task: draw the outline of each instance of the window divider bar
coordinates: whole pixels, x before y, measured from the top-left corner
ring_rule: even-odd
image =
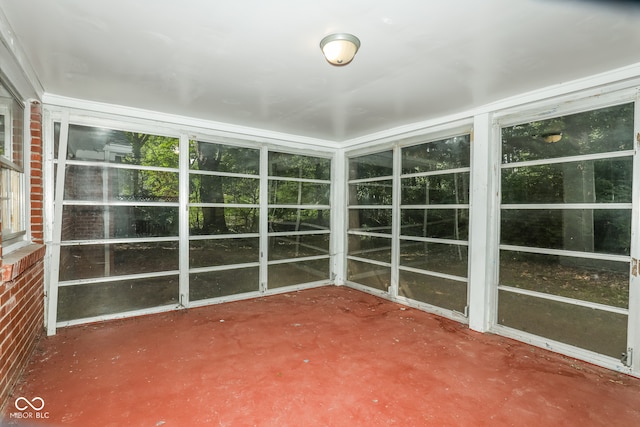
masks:
[[[627,309],[602,304],[566,297],[529,290],[527,289],[517,288],[506,285],[498,285],[498,290],[524,295],[544,299],[578,306],[610,312],[623,315],[629,315],[629,310]]]
[[[447,175],[458,173],[466,173],[471,171],[471,167],[463,167],[459,168],[441,170],[429,171],[413,173],[405,174],[400,174],[400,179],[401,179],[430,176]]]
[[[565,250],[551,249],[531,247],[525,247],[521,246],[500,244],[498,249],[517,252],[532,253],[544,255],[551,255],[564,256],[578,258],[593,259],[611,261],[630,262],[632,257],[625,255],[619,255],[590,252],[585,252]]]
[[[606,160],[614,158],[629,157],[633,156],[634,152],[633,150],[623,150],[625,151],[599,153],[582,155],[543,159],[508,163],[504,163],[500,165],[500,169],[507,169],[534,166],[554,164],[577,162],[596,160]]]
[[[502,204],[500,209],[509,210],[534,210],[538,209],[557,210],[565,209],[569,210],[602,209],[616,210],[625,209],[631,210],[634,204],[630,203],[558,203],[556,204]]]

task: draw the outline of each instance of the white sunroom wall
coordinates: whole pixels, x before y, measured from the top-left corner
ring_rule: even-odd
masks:
[[[49,309],[45,323],[49,334],[54,334],[57,327],[106,319],[171,310],[187,306],[195,306],[281,292],[329,283],[331,279],[329,272],[325,279],[265,291],[264,286],[267,279],[267,249],[269,232],[265,213],[269,204],[266,197],[261,197],[259,208],[262,215],[256,236],[260,236],[260,252],[266,261],[254,262],[260,265],[260,283],[253,292],[195,301],[190,301],[188,284],[190,273],[206,272],[207,268],[189,269],[189,242],[194,238],[190,235],[188,223],[188,211],[180,209],[179,229],[174,237],[151,238],[150,240],[178,245],[180,250],[178,267],[170,267],[170,271],[153,273],[148,276],[160,278],[174,275],[173,283],[179,282],[179,292],[168,304],[109,314],[104,314],[63,321],[57,318],[59,290],[58,281],[60,269],[60,247],[62,226],[53,219],[61,219],[64,206],[74,202],[63,202],[59,196],[64,193],[64,183],[61,178],[64,167],[55,168],[56,164],[64,166],[66,159],[57,159],[54,150],[54,123],[110,129],[117,131],[135,132],[172,138],[179,142],[176,155],[180,160],[180,164],[167,172],[179,174],[179,201],[170,202],[171,206],[189,206],[189,176],[193,173],[189,166],[189,145],[194,141],[210,142],[232,146],[252,148],[258,150],[260,157],[260,194],[268,195],[268,154],[276,152],[329,160],[334,170],[335,150],[329,143],[310,146],[307,141],[291,141],[249,133],[244,128],[242,133],[215,130],[167,120],[166,116],[160,117],[164,120],[149,120],[150,113],[140,114],[145,117],[126,116],[114,113],[104,108],[94,108],[89,102],[84,110],[79,108],[78,101],[74,101],[73,107],[46,104],[44,125],[46,170],[46,239],[49,244],[47,295]],[[319,262],[327,264],[326,271],[330,272],[333,252],[332,247],[325,256],[316,255],[307,259],[300,258],[302,270]],[[65,283],[71,287],[97,283],[103,279],[81,278]],[[336,200],[335,190],[331,188],[330,203]],[[135,274],[127,279],[142,279],[145,274]],[[138,166],[119,166],[115,170],[127,170]],[[324,207],[326,213],[331,213],[331,221],[335,219],[334,211]],[[88,242],[67,242],[66,245],[82,245]],[[273,265],[281,265],[288,260],[275,260]],[[324,180],[322,185],[334,184],[329,180]],[[115,206],[131,203],[116,201]],[[123,239],[116,239],[119,244],[126,243]],[[323,180],[308,180],[312,184]],[[80,201],[86,206],[92,204],[86,201]],[[114,280],[108,276],[106,282]]]

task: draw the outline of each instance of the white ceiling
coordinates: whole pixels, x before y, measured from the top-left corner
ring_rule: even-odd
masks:
[[[341,142],[366,135],[467,110],[515,95],[640,62],[640,8],[632,2],[549,0],[227,0],[93,0],[0,0],[0,5],[46,94],[108,103],[325,140]],[[318,42],[331,32],[349,32],[360,38],[362,46],[353,62],[345,67],[332,67],[322,57]]]

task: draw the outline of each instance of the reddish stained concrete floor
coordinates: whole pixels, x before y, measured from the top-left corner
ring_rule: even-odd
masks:
[[[41,342],[5,411],[5,423],[21,425],[25,420],[10,419],[16,397],[42,397],[49,418],[26,420],[32,426],[279,426],[484,426],[548,426],[565,425],[588,426],[640,426],[640,380],[497,336],[472,332],[466,326],[344,287],[323,287],[309,290],[182,311],[64,329]]]

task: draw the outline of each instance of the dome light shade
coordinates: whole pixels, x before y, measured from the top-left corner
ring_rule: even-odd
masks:
[[[360,40],[356,37],[350,34],[342,33],[336,33],[324,37],[320,43],[320,46],[327,61],[333,65],[340,66],[345,65],[352,61],[352,60],[360,46]]]

